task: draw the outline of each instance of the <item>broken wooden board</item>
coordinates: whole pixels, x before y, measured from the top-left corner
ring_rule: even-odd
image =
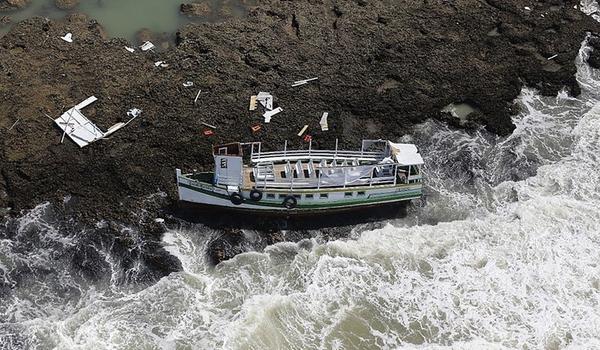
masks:
[[[320,122],[321,130],[324,131],[328,131],[328,112],[324,112],[321,118]]]
[[[273,109],[273,97],[270,93],[266,92],[259,92],[258,96],[257,94],[257,99],[264,108],[268,111],[272,111]]]
[[[316,78],[312,78],[296,81],[292,84],[292,87],[296,87],[307,84],[310,82],[318,79],[318,77],[314,77]]]
[[[70,137],[79,147],[83,147],[105,136],[104,132],[101,130],[84,115],[80,110],[97,100],[96,96],[92,96],[65,112],[58,118],[54,120],[55,122],[64,132],[63,136],[66,135]]]
[[[308,125],[304,125],[304,126],[297,135],[297,136],[301,137],[306,131],[308,129]]]
[[[256,110],[257,108],[257,97],[256,95],[252,95],[250,99],[249,110],[252,111]]]
[[[271,117],[283,111],[284,110],[280,107],[277,108],[273,110],[269,111],[268,111],[263,114],[264,120],[265,123],[269,123],[271,119]]]

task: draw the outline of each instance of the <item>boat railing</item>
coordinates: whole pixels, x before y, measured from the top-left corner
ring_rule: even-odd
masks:
[[[254,163],[270,161],[280,161],[287,160],[292,161],[304,159],[341,159],[371,161],[381,160],[385,155],[381,152],[352,151],[318,150],[288,150],[284,151],[277,151],[263,152],[251,155],[251,161]]]
[[[400,176],[403,184],[408,182],[403,170],[398,171],[399,164],[395,163],[393,164],[380,164],[365,166],[356,166],[314,167],[317,171],[316,177],[298,177],[292,176],[288,178],[277,181],[274,177],[263,177],[260,179],[256,179],[256,187],[264,189],[272,188],[285,189],[298,189],[313,188],[317,189],[326,188],[345,188],[351,186],[397,185]],[[351,171],[358,172],[358,175],[352,174]]]
[[[365,151],[365,140],[360,151],[353,151],[339,150],[338,145],[338,140],[336,139],[334,150],[313,150],[312,145],[312,140],[309,142],[308,149],[294,150],[288,150],[288,144],[286,139],[283,151],[262,151],[262,144],[258,142],[251,143],[251,162],[255,163],[269,161],[275,161],[311,159],[354,159],[366,161],[375,161],[383,159],[386,156],[387,148],[382,151]]]

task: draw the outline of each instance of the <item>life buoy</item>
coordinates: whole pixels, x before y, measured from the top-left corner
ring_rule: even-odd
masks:
[[[297,199],[293,196],[286,196],[283,201],[282,205],[286,208],[289,209],[294,209],[297,205]]]
[[[244,199],[239,193],[235,192],[230,195],[230,201],[235,205],[241,205],[244,201]]]
[[[259,201],[262,199],[263,195],[263,194],[260,190],[254,189],[253,188],[250,192],[249,196],[252,201]]]

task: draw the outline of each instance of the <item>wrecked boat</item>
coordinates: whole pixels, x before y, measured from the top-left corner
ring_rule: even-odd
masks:
[[[184,175],[180,169],[176,169],[177,181],[180,203],[193,204],[214,208],[232,209],[257,213],[292,215],[297,214],[314,214],[347,211],[385,205],[397,205],[421,197],[423,193],[423,177],[421,171],[423,160],[415,145],[395,143],[383,140],[363,140],[361,149],[357,151],[338,150],[337,143],[334,150],[312,150],[312,142],[305,150],[287,150],[287,144],[282,151],[263,151],[261,142],[224,144],[213,147],[215,166],[214,172],[197,172]]]

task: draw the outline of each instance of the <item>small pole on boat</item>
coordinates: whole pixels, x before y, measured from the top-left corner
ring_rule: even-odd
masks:
[[[322,170],[319,166],[318,180],[317,189],[320,189],[321,185],[321,180]]]
[[[286,140],[285,139],[284,148],[284,157],[287,156],[287,145],[288,141]]]
[[[337,156],[338,146],[338,138],[336,138],[335,147],[335,151],[334,158],[338,157]]]
[[[312,143],[312,137],[309,141],[309,156],[311,155]]]

